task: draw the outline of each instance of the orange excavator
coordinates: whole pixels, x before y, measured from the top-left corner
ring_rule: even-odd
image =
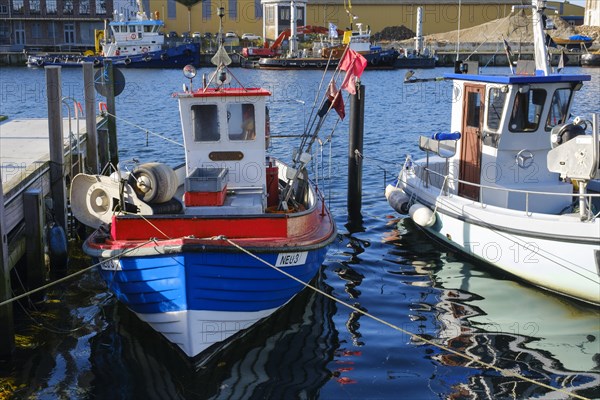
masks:
[[[282,42],[290,37],[291,33],[291,29],[286,29],[276,38],[270,46],[266,40],[263,47],[248,47],[242,49],[242,55],[247,58],[268,57],[273,57],[281,55],[281,46]],[[298,35],[315,33],[320,34],[329,34],[329,29],[324,27],[307,25],[308,26],[301,26],[297,27],[296,34]],[[338,29],[337,32],[339,37],[343,36],[344,32]]]

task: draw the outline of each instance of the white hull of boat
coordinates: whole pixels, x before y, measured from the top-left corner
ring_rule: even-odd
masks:
[[[582,223],[578,214],[550,215],[508,209],[487,205],[454,195],[440,195],[440,189],[434,187],[424,188],[420,179],[410,174],[400,181],[399,188],[415,201],[435,211],[435,222],[430,226],[418,226],[444,244],[539,287],[600,306],[600,219]]]
[[[233,335],[253,325],[261,319],[270,315],[279,308],[254,312],[197,311],[193,310],[159,313],[135,313],[141,320],[147,323],[155,330],[163,335],[171,342],[175,344],[189,357],[194,357],[213,345],[224,341]]]

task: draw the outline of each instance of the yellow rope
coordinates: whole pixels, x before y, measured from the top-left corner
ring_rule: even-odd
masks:
[[[513,371],[503,369],[452,349],[446,346],[433,342],[433,341],[408,331],[371,314],[339,299],[305,282],[283,270],[273,265],[257,256],[226,237],[222,236],[219,240],[224,240],[241,251],[290,278],[296,281],[306,287],[354,311],[370,318],[402,333],[409,335],[411,338],[416,339],[463,358],[476,363],[482,366],[496,371],[507,377],[514,377],[556,392],[560,392],[574,398],[585,400],[591,399],[572,393],[560,388],[556,388],[547,384],[531,379]]]

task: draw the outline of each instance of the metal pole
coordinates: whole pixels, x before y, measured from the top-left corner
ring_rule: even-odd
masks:
[[[363,144],[364,122],[364,106],[365,86],[360,84],[357,90],[357,94],[350,96],[349,140],[348,157],[348,188],[347,199],[349,220],[357,221],[362,220],[361,210],[362,200],[362,160]]]
[[[48,116],[49,136],[50,160],[50,185],[52,194],[54,218],[56,223],[66,230],[67,225],[66,194],[66,188],[64,178],[64,144],[63,129],[62,110],[61,67],[53,66],[45,66],[47,89]]]
[[[96,174],[99,172],[98,163],[98,144],[96,120],[95,101],[94,73],[93,68],[93,64],[90,62],[85,62],[83,66],[84,89],[85,101],[86,129],[86,162],[86,170],[92,174]]]
[[[116,108],[114,90],[115,85],[112,60],[104,60],[104,66],[108,80],[107,97],[106,96],[107,104],[107,108],[108,116],[107,125],[109,136],[109,146],[110,160],[112,164],[116,168],[118,161],[118,147],[115,114],[116,116]]]
[[[11,288],[8,247],[7,238],[7,227],[5,221],[4,196],[1,175],[0,178],[0,302],[7,300],[11,298]],[[1,307],[0,308],[0,358],[6,358],[10,357],[15,348],[13,310],[12,303]]]

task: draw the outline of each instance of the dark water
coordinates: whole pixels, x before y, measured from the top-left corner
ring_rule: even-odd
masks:
[[[341,234],[328,253],[317,287],[393,326],[385,325],[318,294],[306,290],[281,311],[216,352],[203,366],[191,365],[164,340],[116,303],[94,271],[49,290],[45,301],[35,304],[19,303],[15,308],[18,320],[18,347],[13,361],[0,365],[0,398],[34,399],[135,399],[256,398],[285,399],[448,398],[457,399],[568,398],[564,394],[477,364],[478,360],[537,382],[590,398],[600,398],[600,310],[510,280],[437,247],[389,208],[383,196],[384,181],[394,177],[406,153],[416,151],[417,136],[448,128],[452,85],[446,81],[405,87],[402,83],[404,71],[369,71],[362,75],[366,90],[362,221],[349,223],[346,210],[347,122],[340,123],[334,133],[332,120],[322,132],[323,147],[316,150],[324,165],[313,171],[329,201]],[[126,71],[127,87],[117,99],[120,159],[158,160],[174,165],[183,161],[183,150],[151,135],[148,140],[145,129],[181,142],[177,101],[169,96],[186,81],[180,71]],[[248,86],[263,86],[274,92],[269,104],[273,134],[299,133],[308,119],[321,76],[318,71],[263,71],[234,69],[234,75]],[[44,71],[2,67],[0,74],[0,113],[15,118],[46,117]],[[594,78],[578,95],[572,114],[590,116],[591,111],[600,112],[600,69],[588,69]],[[63,70],[63,95],[83,99],[80,70]],[[275,154],[288,159],[296,139],[277,139],[273,144]],[[90,265],[85,255],[72,255],[71,271]],[[446,69],[419,72],[420,77],[440,76]],[[447,352],[441,345],[467,355],[468,359]],[[432,341],[426,343],[410,333]]]

